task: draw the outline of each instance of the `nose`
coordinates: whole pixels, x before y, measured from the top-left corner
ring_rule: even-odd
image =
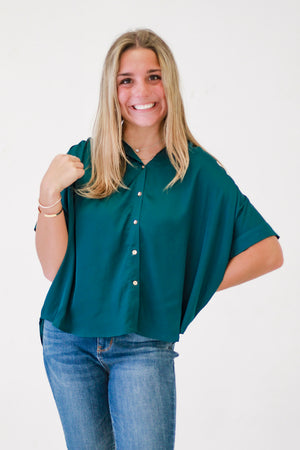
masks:
[[[136,81],[135,86],[135,95],[139,97],[147,97],[149,93],[149,87],[145,81],[146,80],[138,80],[140,81]]]

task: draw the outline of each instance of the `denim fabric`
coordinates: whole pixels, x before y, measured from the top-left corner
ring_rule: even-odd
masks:
[[[43,350],[45,367],[60,416],[68,449],[73,450],[174,450],[176,415],[176,390],[174,366],[174,358],[179,355],[174,350],[175,343],[157,340],[133,333],[114,337],[83,338],[62,331],[54,327],[49,321],[45,321],[43,333]]]

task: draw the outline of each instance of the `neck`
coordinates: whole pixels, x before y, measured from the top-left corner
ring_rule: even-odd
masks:
[[[137,149],[149,149],[156,147],[162,148],[164,145],[164,141],[163,134],[161,130],[148,130],[145,128],[134,129],[126,127],[123,131],[123,138],[132,148]]]

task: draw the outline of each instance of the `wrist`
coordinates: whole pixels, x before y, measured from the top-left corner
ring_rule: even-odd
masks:
[[[40,213],[43,210],[45,210],[45,212],[54,210],[53,209],[53,208],[57,209],[57,208],[62,206],[62,201],[61,203],[62,197],[60,196],[54,203],[48,204],[41,204],[39,200],[39,202],[38,207],[40,211],[41,209]]]
[[[42,205],[48,206],[54,204],[57,200],[61,198],[60,191],[57,187],[49,185],[46,184],[48,183],[42,182],[40,188],[39,203]]]
[[[41,208],[39,205],[38,208],[39,214],[47,218],[55,217],[59,215],[63,212],[63,208],[61,203],[58,204],[51,208],[47,209]]]

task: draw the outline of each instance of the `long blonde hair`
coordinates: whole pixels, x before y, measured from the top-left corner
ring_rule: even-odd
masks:
[[[181,94],[180,95],[178,70],[171,51],[167,44],[157,35],[149,29],[140,29],[135,31],[124,33],[113,43],[108,52],[104,64],[100,88],[100,97],[91,140],[91,177],[88,183],[77,191],[80,195],[90,198],[104,198],[121,188],[129,189],[122,181],[126,168],[126,164],[130,163],[127,158],[122,143],[122,118],[118,99],[116,82],[120,58],[127,49],[140,47],[153,50],[157,57],[162,73],[162,78],[168,110],[163,125],[163,134],[169,159],[176,171],[176,175],[164,189],[170,188],[179,180],[183,180],[189,164],[188,140],[196,146],[200,146],[191,133],[187,125]]]

